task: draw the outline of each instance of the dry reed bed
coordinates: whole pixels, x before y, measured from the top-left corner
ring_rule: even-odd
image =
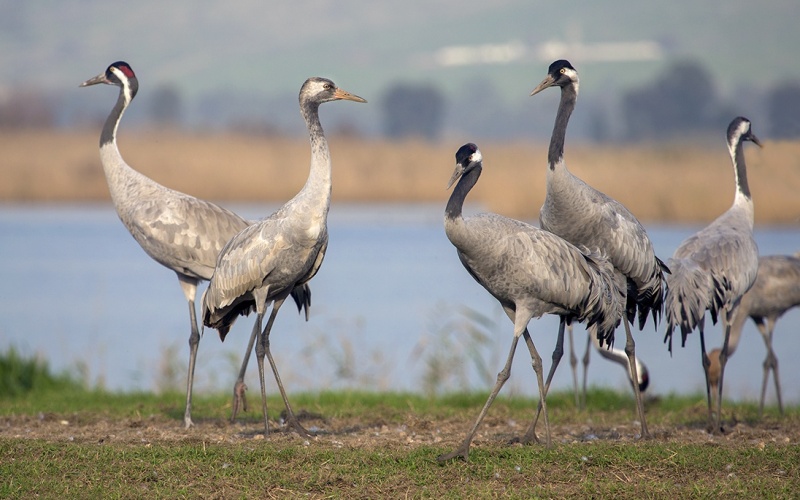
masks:
[[[308,172],[309,155],[308,140],[236,135],[141,131],[133,130],[120,136],[120,150],[130,165],[165,185],[199,197],[221,201],[285,201],[301,189]],[[727,150],[723,141],[707,147],[680,145],[606,146],[572,145],[567,152],[568,166],[577,176],[622,202],[644,222],[708,222],[730,206],[734,183]],[[334,167],[333,201],[422,201],[443,203],[449,194],[444,189],[454,164],[454,152],[460,144],[394,143],[335,136],[330,138]],[[0,199],[7,202],[108,200],[108,193],[97,151],[98,130],[88,131],[61,131],[7,132],[0,136],[0,165],[4,178],[0,186]],[[546,144],[479,143],[485,158],[484,173],[471,198],[493,211],[524,219],[536,219],[545,192]],[[800,142],[767,142],[764,148],[746,147],[750,183],[756,205],[756,223],[794,224],[800,220]]]

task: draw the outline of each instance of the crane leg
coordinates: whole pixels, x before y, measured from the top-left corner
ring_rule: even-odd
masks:
[[[641,438],[648,439],[650,435],[647,427],[642,395],[638,382],[639,378],[635,355],[635,342],[630,329],[629,323],[623,316],[623,322],[626,334],[626,339],[625,352],[628,357],[630,373],[633,381],[634,391],[638,415],[640,419],[641,429]]]
[[[255,347],[256,359],[258,367],[262,400],[262,410],[264,421],[265,437],[269,435],[269,429],[267,407],[264,368],[264,349],[262,343],[258,342]],[[253,329],[254,334],[258,334],[261,330],[261,325],[263,321],[263,311],[259,309]]]
[[[258,336],[259,330],[254,329],[251,333],[247,348],[244,354],[242,364],[236,381],[234,385],[233,391],[232,408],[231,423],[234,423],[237,415],[240,409],[246,412],[247,410],[246,391],[247,387],[244,381],[244,379],[251,352],[253,351],[256,338]]]
[[[759,417],[762,416],[770,370],[772,370],[780,414],[783,414],[783,409],[778,369],[778,360],[772,347],[772,342],[774,326],[774,322],[767,319],[767,324],[757,323],[757,326],[765,343],[767,354],[763,363],[763,376],[761,396],[759,411]]]
[[[547,389],[544,384],[543,377],[543,367],[542,360],[535,347],[526,329],[523,333],[531,356],[532,364],[534,370],[536,374],[539,392],[539,403],[537,407],[537,419],[538,417],[538,407],[543,412],[546,431],[546,447],[550,448],[552,444],[550,428],[546,404]],[[560,343],[561,345],[561,350],[563,354],[563,323],[562,325],[557,343],[557,350]],[[548,375],[548,386],[553,374],[556,363],[551,369]],[[534,430],[535,421],[531,426],[529,430],[535,436]]]
[[[559,326],[559,330],[555,349],[552,356],[552,364],[543,388],[544,394],[544,398],[540,398],[534,419],[525,434],[519,441],[524,444],[529,444],[533,442],[538,442],[535,430],[541,412],[542,412],[544,400],[549,390],[552,379],[563,354],[563,343],[564,337],[565,321],[562,319]],[[537,351],[527,330],[523,334],[527,345],[532,354]],[[550,446],[549,426],[546,424],[548,431],[547,446]],[[534,371],[536,369],[534,364]]]
[[[487,400],[473,425],[460,445],[453,451],[449,453],[440,455],[437,459],[440,463],[446,461],[456,458],[461,458],[467,462],[471,442],[477,429],[487,413],[489,408],[504,384],[510,376],[513,358],[519,338],[515,335],[512,342],[508,357],[504,366],[497,376],[496,382]]]
[[[578,361],[575,353],[573,333],[573,326],[571,323],[567,328],[570,350],[570,363],[572,371],[575,402],[576,408],[581,409],[581,399],[579,390],[577,369]]]
[[[582,398],[580,408],[582,410],[586,408],[588,370],[590,359],[590,355],[592,347],[592,341],[591,334],[587,333],[587,343],[585,352],[582,360],[583,366],[583,375],[582,394]]]
[[[179,282],[188,304],[191,330],[189,340],[189,345],[190,353],[187,379],[186,400],[184,418],[184,426],[186,430],[194,424],[191,417],[192,395],[193,383],[197,354],[199,346],[200,338],[195,307],[195,302],[197,285],[196,281],[178,275]]]
[[[197,354],[199,346],[200,337],[195,312],[194,301],[188,303],[190,310],[191,332],[189,342],[190,355],[187,379],[186,402],[184,417],[184,427],[187,429],[194,424],[191,417],[192,395],[193,381]]]
[[[765,402],[766,392],[769,379],[769,374],[771,369],[770,360],[770,355],[768,352],[763,363],[763,374],[761,392],[760,402],[759,407],[759,418],[763,417],[763,410]]]
[[[780,413],[783,415],[783,409],[781,393],[781,388],[779,378],[778,361],[773,352],[772,363],[772,367],[774,382],[776,389],[776,395]]]
[[[712,394],[709,376],[710,360],[707,354],[704,333],[704,329],[702,324],[699,324],[699,332],[701,348],[701,362],[704,370],[706,385],[708,416],[708,428],[709,432],[713,432],[713,425]]]
[[[722,432],[721,415],[721,407],[723,391],[724,374],[725,366],[727,362],[728,354],[728,349],[730,333],[730,325],[726,320],[724,323],[725,334],[722,348],[719,356],[720,370],[717,399],[716,404],[716,416],[715,425],[713,429],[714,433]]]
[[[276,316],[286,297],[275,300],[273,304],[273,308],[269,319],[262,333],[260,342],[272,369],[277,384],[286,409],[287,415],[286,423],[300,435],[306,437],[310,437],[313,435],[301,425],[293,412],[279,374],[277,367],[271,354],[269,337]]]

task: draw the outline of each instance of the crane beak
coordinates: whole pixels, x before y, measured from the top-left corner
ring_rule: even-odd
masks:
[[[554,85],[556,81],[552,76],[548,74],[542,82],[531,92],[530,97],[540,92],[545,89]]]
[[[334,93],[334,98],[341,100],[348,100],[361,103],[367,103],[366,100],[356,95],[350,93],[344,90],[337,87]]]
[[[753,134],[751,133],[749,133],[747,139],[749,140],[758,146],[758,147],[763,148],[763,146],[759,139]]]
[[[80,84],[79,87],[84,87],[99,84],[101,83],[108,84],[112,83],[107,79],[105,71],[104,72]]]
[[[462,164],[457,163],[454,171],[447,185],[448,191],[456,181],[461,177],[464,172],[464,168]]]

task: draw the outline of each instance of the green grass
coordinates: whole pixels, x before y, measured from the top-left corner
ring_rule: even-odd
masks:
[[[23,395],[35,390],[50,390],[73,389],[79,387],[79,382],[69,374],[52,374],[47,362],[37,358],[24,357],[12,346],[0,355],[0,398],[8,398]]]
[[[554,447],[509,445],[507,441],[529,421],[536,401],[523,397],[498,397],[474,442],[469,462],[455,461],[439,465],[435,457],[454,448],[485,401],[485,392],[426,396],[414,394],[349,391],[291,394],[294,409],[324,417],[314,421],[325,431],[311,440],[276,429],[265,440],[261,433],[257,392],[250,392],[251,409],[234,424],[227,423],[231,402],[228,394],[204,394],[195,398],[193,415],[197,426],[187,431],[182,428],[183,394],[115,393],[85,389],[67,376],[64,384],[33,389],[0,398],[0,498],[272,498],[398,498],[570,497],[659,498],[793,498],[800,492],[800,408],[792,406],[782,418],[772,407],[761,421],[755,404],[726,404],[726,419],[738,422],[733,434],[713,438],[704,433],[705,403],[702,396],[668,396],[647,401],[648,422],[655,439],[636,440],[631,396],[593,387],[588,396],[588,410],[577,411],[570,393],[554,393],[548,399],[550,421],[556,430]],[[273,422],[279,417],[280,397],[270,396],[268,404]]]
[[[0,493],[4,498],[19,496],[104,498],[113,497],[188,497],[289,496],[298,495],[369,498],[410,496],[451,498],[466,497],[596,496],[649,497],[732,496],[758,498],[795,495],[797,483],[786,478],[799,459],[797,450],[775,449],[746,453],[731,449],[718,449],[709,460],[708,451],[692,446],[664,446],[579,445],[545,450],[529,447],[489,453],[479,449],[469,463],[436,464],[435,457],[440,450],[426,447],[400,453],[372,452],[368,454],[310,446],[285,448],[264,443],[256,447],[207,446],[197,443],[189,445],[115,448],[106,446],[82,445],[69,446],[43,442],[3,441],[0,450],[2,456]]]
[[[457,442],[481,405],[486,394],[453,394],[436,398],[396,393],[330,392],[291,395],[294,406],[336,420],[353,421],[355,427],[402,426],[415,419],[434,423],[455,421],[441,443],[410,446],[399,443],[372,446],[347,443],[347,430],[309,442],[295,435],[278,432],[265,439],[256,439],[252,433],[240,439],[215,440],[200,432],[180,430],[182,414],[181,394],[118,394],[74,389],[36,391],[0,402],[0,423],[6,422],[0,435],[0,497],[102,497],[123,498],[146,497],[360,497],[494,497],[519,498],[563,496],[668,497],[794,497],[800,489],[800,447],[795,443],[706,440],[684,442],[666,437],[645,441],[593,440],[555,443],[555,447],[507,445],[503,439],[488,435],[473,446],[469,462],[437,463],[436,457]],[[102,420],[111,433],[146,427],[164,427],[186,438],[157,440],[151,438],[105,441],[103,437],[15,439],[8,430],[40,419],[51,420],[66,419],[78,429]],[[597,388],[589,393],[589,413],[575,410],[570,393],[557,393],[549,400],[551,422],[557,425],[586,422],[587,413],[596,426],[611,421],[627,422],[632,412],[630,397]],[[701,434],[703,402],[697,397],[672,396],[648,404],[650,426],[691,427]],[[195,420],[224,430],[229,410],[227,394],[199,396],[195,403]],[[534,402],[528,398],[499,398],[490,411],[490,418],[528,420]],[[756,421],[756,405],[729,405],[740,421]],[[260,419],[254,408],[236,426],[253,429]],[[794,427],[800,425],[800,412],[793,407],[783,421]],[[280,398],[269,398],[272,409],[281,408]],[[777,417],[770,413],[766,419],[775,423]]]

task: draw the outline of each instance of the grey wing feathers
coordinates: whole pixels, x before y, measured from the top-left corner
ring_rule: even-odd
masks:
[[[655,254],[654,248],[643,226],[620,202],[609,198],[605,208],[609,211],[605,216],[607,223],[603,228],[600,224],[593,226],[599,231],[604,231],[609,239],[608,246],[600,246],[607,250],[608,256],[614,266],[629,279],[629,288],[627,308],[627,320],[632,323],[638,309],[639,329],[642,329],[649,315],[653,317],[654,326],[657,327],[663,308],[663,276],[666,266]],[[598,241],[602,241],[602,237],[598,237]]]
[[[132,206],[128,212],[121,212],[120,216],[134,237],[151,257],[163,265],[180,273],[200,279],[209,280],[213,273],[217,255],[229,239],[247,226],[248,222],[232,212],[208,202],[172,191],[173,195],[158,199],[144,199]]]
[[[217,265],[205,302],[213,309],[223,308],[234,303],[234,300],[262,285],[265,277],[274,269],[275,262],[269,259],[272,250],[281,244],[278,240],[265,240],[259,237],[260,227],[256,224],[246,228],[229,241],[219,254]]]
[[[607,207],[613,207],[614,213],[608,217],[615,219],[615,223],[609,224],[610,232],[606,227],[606,234],[611,238],[608,248],[608,256],[614,266],[629,279],[627,299],[627,320],[633,324],[637,309],[639,320],[638,328],[642,330],[649,314],[652,318],[656,329],[663,309],[663,273],[670,271],[657,256],[644,228],[624,206],[613,200]]]
[[[461,260],[474,269],[478,275],[494,282],[491,286],[509,287],[513,291],[516,287],[535,291],[534,296],[547,303],[577,306],[585,291],[580,288],[588,281],[589,269],[579,251],[556,236],[521,222],[492,214],[482,214],[468,220],[472,231],[492,237],[472,240],[473,244],[480,242],[480,246],[473,246]]]
[[[753,286],[743,298],[738,312],[748,315],[765,317],[769,316],[778,317],[788,310],[800,303],[800,257],[786,255],[771,255],[760,257],[757,277]]]
[[[662,261],[656,257],[653,246],[643,226],[624,205],[593,188],[575,176],[568,174],[561,184],[547,187],[554,190],[552,195],[549,191],[539,216],[542,228],[555,233],[572,243],[590,248],[602,248],[615,267],[629,279],[627,313],[628,320],[633,323],[637,308],[639,313],[639,328],[642,329],[648,315],[652,315],[656,328],[663,308],[663,273],[667,270]]]
[[[289,291],[301,312],[305,308],[307,317],[311,298],[310,290],[306,283],[318,266],[327,243],[327,232],[318,239],[308,240],[301,234],[286,225],[292,223],[278,212],[268,218],[247,227],[231,239],[220,252],[215,273],[203,302],[213,317],[216,311],[251,299],[250,292],[262,286],[267,279],[271,278],[268,297],[272,297],[291,287]],[[295,268],[299,265],[309,265],[308,274],[298,282],[290,281],[288,277],[284,283],[279,275],[294,276],[292,272],[287,275],[285,270]],[[247,315],[250,311],[250,307],[240,312]]]
[[[501,290],[521,301],[530,296],[543,303],[540,308],[532,307],[539,315],[552,312],[563,314],[583,322],[597,331],[598,338],[611,339],[624,310],[625,284],[624,277],[616,271],[605,256],[579,249],[556,235],[521,222],[492,214],[482,214],[466,220],[473,234],[492,235],[487,238],[466,238],[473,246],[465,251],[457,245],[462,262],[473,277],[503,302]]]
[[[675,326],[680,326],[682,337],[682,345],[685,346],[686,339],[689,333],[695,329],[702,319],[709,304],[709,299],[712,295],[712,286],[708,275],[698,266],[690,260],[676,259],[670,259],[668,263],[671,272],[666,281],[667,290],[665,304],[665,313],[667,324],[664,342],[668,342],[669,351],[672,352],[672,333]]]
[[[593,276],[591,290],[585,309],[590,316],[585,319],[587,326],[587,330],[598,339],[600,346],[613,344],[615,331],[623,315],[625,304],[627,281],[624,275],[615,268],[607,257],[599,251],[591,252],[581,249]]]
[[[669,265],[672,274],[667,279],[668,301],[666,305],[668,324],[665,340],[669,339],[671,348],[672,327],[681,326],[683,344],[687,335],[696,327],[706,309],[710,312],[712,320],[716,324],[719,311],[724,310],[727,315],[731,315],[741,298],[754,283],[758,268],[758,251],[756,243],[746,225],[729,225],[721,218],[681,243]],[[725,317],[726,321],[730,321],[732,317]]]

